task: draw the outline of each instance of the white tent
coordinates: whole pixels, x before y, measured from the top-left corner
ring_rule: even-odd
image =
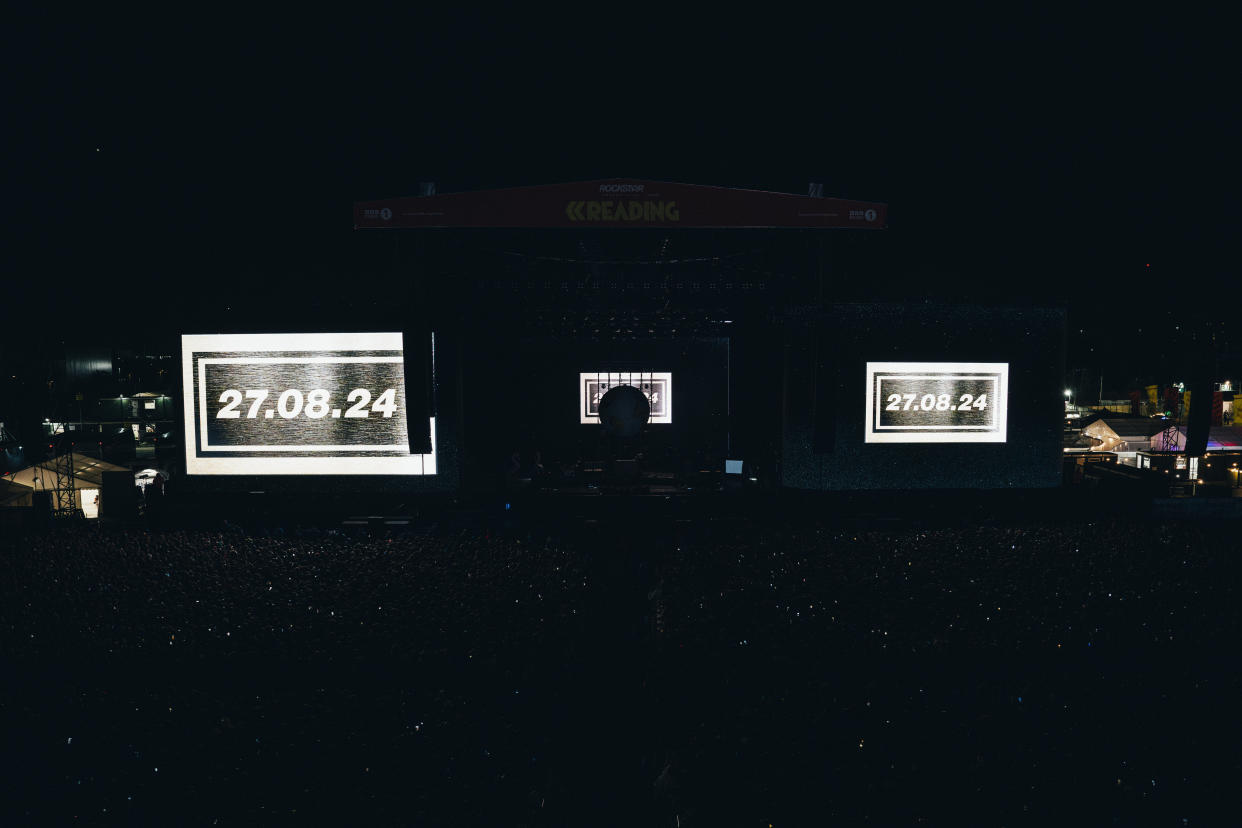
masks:
[[[73,459],[75,487],[77,491],[76,504],[89,517],[95,517],[97,513],[95,498],[102,488],[103,473],[107,471],[116,471],[129,472],[129,468],[107,462],[78,452],[73,452]],[[56,477],[49,464],[31,466],[12,473],[6,479],[13,483],[33,491],[54,491],[56,484]]]

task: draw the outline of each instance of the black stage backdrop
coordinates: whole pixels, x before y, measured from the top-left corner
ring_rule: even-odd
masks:
[[[470,467],[481,482],[492,478],[515,450],[522,453],[524,464],[539,450],[546,465],[606,458],[609,448],[598,425],[580,423],[579,372],[672,372],[672,423],[650,425],[632,447],[643,452],[647,470],[680,472],[705,467],[722,469],[728,446],[729,376],[729,341],[726,337],[617,340],[613,341],[542,337],[515,339],[502,348],[490,342],[475,347],[468,362],[463,389]]]

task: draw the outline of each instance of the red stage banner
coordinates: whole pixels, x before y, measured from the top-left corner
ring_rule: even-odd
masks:
[[[727,228],[800,228],[885,229],[887,222],[887,204],[752,190],[627,179],[606,180],[358,202],[354,206],[354,229],[389,228],[588,228],[592,227]]]

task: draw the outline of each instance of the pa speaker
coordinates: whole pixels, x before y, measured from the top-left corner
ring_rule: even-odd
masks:
[[[100,517],[123,520],[131,520],[137,517],[138,493],[132,473],[127,471],[103,471],[100,498]]]
[[[821,326],[816,332],[816,339],[812,352],[814,361],[812,373],[814,385],[814,393],[812,405],[813,449],[814,453],[831,453],[835,450],[838,401],[837,397],[838,383],[836,354],[840,352],[834,347],[835,337]]]
[[[34,525],[41,526],[50,523],[53,512],[53,492],[45,490],[34,490],[31,495],[32,517]]]
[[[431,333],[423,326],[417,325],[402,331],[407,428],[410,453],[415,454],[427,454],[431,453],[430,418],[434,413],[432,403],[433,351]]]
[[[1186,453],[1191,456],[1202,456],[1207,451],[1213,414],[1213,383],[1210,375],[1197,377],[1191,384],[1191,403],[1187,426]]]

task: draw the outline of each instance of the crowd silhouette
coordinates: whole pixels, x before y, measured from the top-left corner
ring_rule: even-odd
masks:
[[[361,824],[654,825],[909,823],[1049,824],[1049,820],[1209,824],[1242,764],[1232,708],[1242,688],[1233,658],[1241,621],[1234,528],[1219,525],[1110,520],[969,528],[900,528],[866,531],[721,520],[645,529],[603,526],[547,531],[471,529],[349,533],[302,529],[157,531],[78,526],[0,540],[0,630],[13,772],[4,777],[10,811],[18,822],[109,821],[185,824],[303,820]]]

